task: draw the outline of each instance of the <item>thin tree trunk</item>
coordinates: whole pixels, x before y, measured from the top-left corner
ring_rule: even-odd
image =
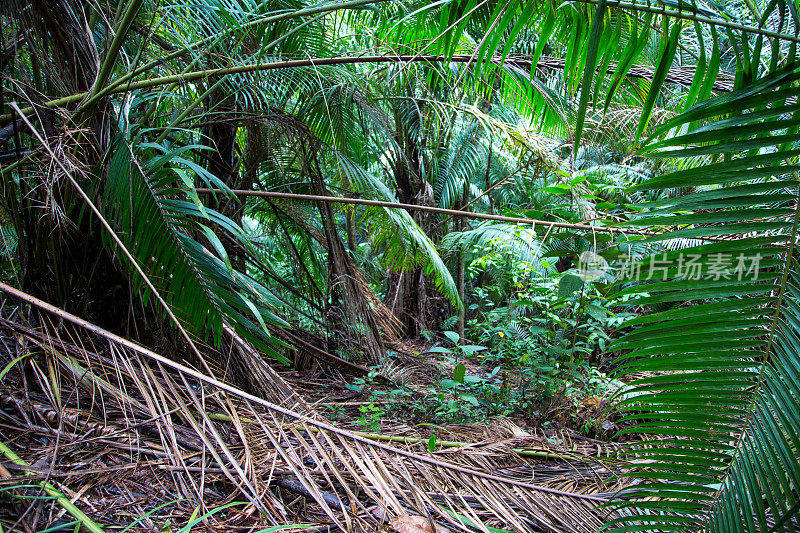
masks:
[[[463,251],[459,253],[457,271],[457,288],[459,297],[463,303],[465,300],[465,257]],[[466,306],[464,305],[458,310],[458,320],[457,331],[461,343],[463,343],[465,338],[465,312]]]
[[[457,289],[459,297],[463,305],[458,312],[458,323],[457,325],[459,337],[459,342],[463,344],[465,337],[465,313],[466,307],[465,300],[465,250],[462,249],[458,254],[457,275]],[[470,184],[468,180],[465,180],[462,193],[461,203],[462,209],[468,204],[469,186]],[[458,225],[462,231],[466,228],[468,224],[466,220],[460,218]]]
[[[379,363],[386,351],[379,322],[380,318],[389,319],[369,301],[366,292],[366,283],[361,273],[353,262],[339,236],[331,204],[326,202],[317,202],[327,243],[329,270],[328,288],[331,294],[333,312],[330,327],[346,340],[356,341],[366,353],[371,363]],[[329,195],[313,148],[303,144],[304,156],[315,193],[324,196]],[[384,323],[385,328],[389,328],[392,324]],[[388,310],[384,308],[388,316]]]
[[[347,244],[348,248],[351,252],[355,253],[357,249],[357,231],[355,223],[353,211],[351,208],[346,211],[347,237]]]

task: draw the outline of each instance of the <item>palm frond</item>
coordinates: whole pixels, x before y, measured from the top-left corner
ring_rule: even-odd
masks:
[[[110,150],[108,178],[104,187],[105,202],[118,232],[126,246],[130,249],[174,309],[176,316],[197,335],[212,336],[218,343],[223,332],[223,320],[229,320],[237,333],[276,359],[286,361],[267,329],[268,324],[282,326],[287,324],[272,311],[280,307],[279,301],[252,278],[233,269],[224,247],[211,228],[212,224],[244,242],[243,232],[233,221],[201,205],[193,189],[193,181],[179,163],[184,162],[190,170],[202,176],[210,183],[225,188],[223,184],[196,165],[180,157],[180,150],[153,155],[145,164],[141,163],[125,140],[120,137]],[[175,199],[180,186],[187,188],[194,202]],[[207,249],[193,237],[202,234],[209,244]],[[142,300],[147,303],[150,295],[144,290]]]
[[[344,530],[374,528],[394,517],[421,516],[459,531],[490,531],[495,527],[525,531],[576,532],[599,528],[606,512],[599,506],[608,499],[604,492],[616,486],[610,478],[613,462],[541,475],[532,463],[511,451],[512,447],[524,443],[524,437],[483,446],[474,446],[438,455],[392,446],[333,425],[306,409],[293,410],[248,393],[174,361],[3,284],[0,289],[110,341],[116,382],[104,382],[110,408],[131,410],[132,415],[155,422],[165,447],[172,452],[165,457],[192,490],[197,490],[190,476],[183,477],[195,463],[181,450],[188,444],[206,451],[213,463],[270,522],[278,524],[288,521],[288,510],[267,486],[287,478],[326,515],[331,524]],[[96,353],[83,350],[87,365],[100,367],[110,360]],[[62,365],[74,365],[75,361],[59,352],[65,344],[58,342],[50,349]],[[222,437],[228,425],[238,438],[229,444]],[[93,379],[85,381],[84,390],[91,395],[99,382]],[[124,432],[133,444],[142,438],[136,431]]]
[[[730,531],[732,524],[743,525],[742,531],[769,531],[788,532],[800,529],[800,500],[798,496],[800,484],[799,454],[800,434],[800,392],[796,378],[800,364],[797,353],[800,346],[800,279],[795,259],[786,290],[784,307],[774,335],[770,360],[763,368],[762,385],[754,398],[751,415],[733,459],[730,472],[719,490],[709,525],[711,531]]]
[[[491,250],[497,250],[504,254],[508,254],[520,261],[527,262],[532,270],[538,272],[543,276],[553,272],[554,268],[544,266],[541,260],[542,256],[551,250],[551,246],[547,243],[532,229],[509,224],[485,223],[473,229],[461,232],[451,232],[443,239],[440,245],[445,257],[462,253],[468,261]]]
[[[637,220],[633,224],[664,224],[676,228],[642,242],[711,236],[725,239],[655,256],[630,267],[618,294],[630,297],[629,305],[673,303],[670,309],[627,321],[629,332],[614,348],[627,351],[619,360],[620,374],[659,369],[655,375],[632,381],[630,389],[618,398],[617,406],[634,425],[622,432],[642,434],[644,440],[628,445],[624,453],[636,466],[628,475],[641,481],[621,494],[617,503],[633,512],[608,524],[619,531],[766,531],[781,527],[786,531],[796,516],[796,468],[782,469],[777,460],[798,464],[798,449],[785,441],[792,427],[782,425],[800,412],[800,402],[792,390],[785,392],[787,370],[798,363],[786,325],[796,320],[796,291],[792,283],[799,212],[795,141],[783,143],[787,133],[797,130],[791,117],[765,123],[758,113],[768,106],[783,106],[787,95],[783,88],[800,77],[794,70],[766,77],[756,85],[698,105],[661,127],[678,135],[650,144],[655,155],[681,158],[703,153],[723,157],[735,170],[717,172],[720,163],[708,163],[649,179],[634,189],[690,186],[697,181],[720,186],[655,202],[660,214]],[[749,110],[732,118],[721,106],[735,101],[738,109]],[[702,270],[686,270],[690,259]],[[681,129],[689,123],[698,123],[692,130]],[[750,150],[734,157],[740,146]],[[690,204],[695,214],[685,213]]]
[[[432,242],[407,211],[387,208],[369,208],[364,211],[363,218],[371,230],[374,246],[383,251],[383,261],[387,267],[402,271],[421,266],[426,274],[431,277],[436,287],[458,308],[463,305],[452,277]],[[396,201],[395,196],[383,182],[372,174],[359,167],[341,154],[336,155],[342,172],[348,176],[348,181],[360,191],[368,194],[374,199],[384,201]]]

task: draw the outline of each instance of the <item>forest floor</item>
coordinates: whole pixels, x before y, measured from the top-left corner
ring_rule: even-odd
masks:
[[[329,418],[357,430],[378,433],[388,429],[393,435],[399,432],[421,438],[440,429],[443,437],[453,441],[455,428],[470,441],[482,433],[479,428],[516,426],[520,431],[538,434],[570,434],[577,440],[608,443],[619,429],[608,409],[610,396],[616,389],[610,388],[598,394],[597,388],[587,383],[554,386],[555,390],[532,390],[520,392],[523,378],[519,370],[496,370],[496,366],[484,362],[480,356],[462,357],[457,360],[429,350],[439,344],[416,340],[406,340],[390,349],[390,356],[379,366],[380,374],[392,380],[349,377],[327,373],[321,366],[301,372],[286,368],[281,375]],[[464,365],[464,378],[455,385],[452,378],[459,363]],[[615,381],[615,387],[625,385]]]
[[[218,459],[208,456],[207,434],[193,426],[198,422],[180,416],[180,395],[188,402],[193,392],[178,388],[170,375],[161,374],[113,347],[90,337],[70,336],[69,341],[2,321],[0,329],[0,434],[4,457],[0,457],[0,523],[5,531],[72,532],[76,523],[63,499],[109,530],[187,532],[195,525],[205,531],[256,531],[265,524],[252,504],[235,503],[243,498]],[[282,367],[278,372],[321,418],[368,439],[418,453],[447,458],[473,453],[507,466],[492,470],[496,475],[527,476],[542,485],[606,496],[618,488],[611,458],[618,445],[608,439],[618,429],[606,413],[606,399],[587,391],[583,396],[560,391],[540,397],[509,413],[501,410],[507,392],[517,386],[521,376],[484,367],[478,357],[455,360],[430,351],[432,344],[408,341],[397,347],[381,369],[385,378],[344,376],[315,364],[302,371]],[[285,515],[299,522],[316,525],[306,531],[328,531],[330,521],[294,478],[292,469],[278,469],[266,459],[271,445],[265,438],[248,442],[262,419],[254,405],[237,403],[236,416],[224,415],[227,399],[199,383],[183,381],[208,401],[207,413],[219,413],[199,424],[213,424],[221,439],[271,494],[272,501],[280,501]],[[203,496],[205,510],[190,502],[198,490]]]

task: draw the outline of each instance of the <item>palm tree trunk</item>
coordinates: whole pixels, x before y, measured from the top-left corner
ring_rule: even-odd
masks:
[[[20,173],[19,181],[4,181],[4,189],[22,199],[14,223],[20,244],[21,276],[20,283],[24,290],[62,307],[93,319],[101,326],[118,331],[129,309],[127,283],[104,242],[100,231],[70,184],[53,170],[52,162],[34,158],[41,171]],[[85,23],[84,3],[73,0],[36,1],[11,3],[12,23],[18,35],[26,35],[23,45],[32,59],[34,86],[50,98],[91,91],[100,63],[98,50],[90,28]],[[86,177],[85,187],[97,195],[102,194],[102,156],[110,144],[110,124],[114,124],[111,108],[103,101],[99,101],[90,114],[72,116],[68,125],[54,112],[41,110],[40,132],[46,143],[69,165],[80,169]],[[12,122],[15,147],[20,150],[32,132],[19,130]]]
[[[372,365],[378,363],[383,357],[386,351],[382,335],[382,329],[378,318],[384,315],[385,308],[379,309],[380,301],[370,302],[367,295],[369,289],[363,276],[348,253],[338,233],[331,204],[326,202],[317,202],[327,244],[329,273],[328,289],[331,295],[331,312],[328,316],[330,332],[336,332],[334,339],[342,341],[345,346],[349,343],[354,343],[362,348]],[[314,149],[303,143],[302,148],[307,171],[310,177],[315,194],[329,196]],[[386,316],[383,322],[383,330],[392,329]]]

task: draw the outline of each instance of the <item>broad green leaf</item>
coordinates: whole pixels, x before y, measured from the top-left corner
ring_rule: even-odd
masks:
[[[591,316],[597,320],[605,320],[608,316],[607,311],[603,308],[595,304],[588,304],[584,306],[585,311]]]
[[[443,334],[454,344],[458,344],[460,340],[460,337],[458,333],[453,331],[444,331]]]
[[[455,366],[453,374],[453,380],[460,383],[464,383],[464,379],[466,368],[464,364],[459,363]]]
[[[479,403],[477,399],[474,395],[470,394],[462,394],[458,396],[462,400],[476,407],[480,404]]]
[[[565,298],[570,296],[584,286],[584,282],[580,277],[569,274],[562,277],[558,285],[558,298]]]

